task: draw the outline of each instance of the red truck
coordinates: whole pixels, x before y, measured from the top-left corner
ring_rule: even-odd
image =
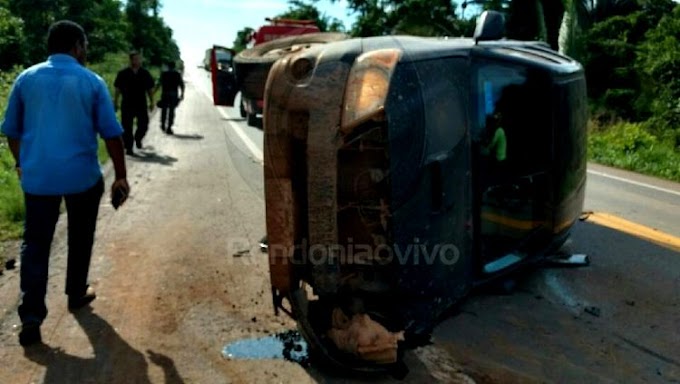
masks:
[[[312,45],[347,39],[347,35],[340,33],[321,33],[314,20],[297,20],[276,18],[272,19],[266,18],[268,24],[261,27],[251,36],[252,47],[241,52],[233,58],[234,77],[236,88],[232,89],[231,85],[221,81],[216,72],[213,72],[214,104],[219,105],[233,106],[236,93],[241,92],[240,112],[242,117],[247,118],[248,125],[259,126],[257,116],[262,114],[264,102],[264,91],[269,71],[275,61],[291,52],[301,49],[308,48]],[[217,61],[217,55],[213,54],[213,60]],[[212,65],[214,71],[219,67]]]

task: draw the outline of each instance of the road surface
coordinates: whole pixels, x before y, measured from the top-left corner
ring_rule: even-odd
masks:
[[[45,346],[23,350],[17,343],[18,271],[6,271],[0,280],[0,383],[144,382],[197,383],[264,382],[346,382],[369,379],[350,378],[281,360],[235,360],[223,358],[222,349],[226,344],[294,329],[293,321],[272,315],[266,256],[258,250],[258,240],[265,233],[262,175],[262,131],[246,126],[237,109],[211,106],[207,73],[189,69],[187,95],[178,112],[175,137],[161,134],[155,117],[141,156],[128,159],[132,197],[121,210],[115,211],[103,200],[90,279],[100,295],[90,311],[68,314],[63,290],[65,263],[64,219],[60,223],[52,254],[48,306],[50,312],[42,330]],[[521,277],[513,293],[476,292],[434,331],[432,344],[408,352],[404,359],[410,371],[403,382],[488,383],[561,382],[680,383],[680,252],[673,243],[680,235],[680,186],[597,166],[590,167],[585,209],[595,212],[594,218],[578,223],[566,250],[590,255],[592,266],[575,269],[540,269]],[[389,376],[369,380],[390,382]]]

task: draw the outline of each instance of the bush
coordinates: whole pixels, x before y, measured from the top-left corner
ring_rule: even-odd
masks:
[[[644,124],[621,122],[604,129],[591,128],[588,140],[588,151],[590,160],[599,163],[677,181],[680,181],[680,154],[669,141],[661,140],[647,131]]]
[[[24,214],[23,194],[21,190],[14,166],[15,162],[13,157],[7,145],[6,139],[3,135],[0,139],[0,241],[19,237],[21,233]],[[7,98],[12,86],[14,78],[18,75],[20,69],[14,69],[16,70],[5,72],[0,71],[0,121],[4,121],[4,115],[6,106]]]

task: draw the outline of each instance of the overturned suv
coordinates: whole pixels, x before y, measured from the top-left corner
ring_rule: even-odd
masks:
[[[345,40],[295,52],[277,61],[270,72],[265,93],[264,137],[266,213],[272,290],[275,307],[295,318],[312,351],[334,365],[357,370],[380,370],[398,361],[403,343],[425,337],[444,314],[472,289],[531,263],[545,259],[562,245],[582,210],[586,177],[586,90],[583,69],[577,62],[550,49],[542,43],[501,40],[502,18],[498,13],[484,13],[473,39],[435,39],[401,36],[389,36]]]

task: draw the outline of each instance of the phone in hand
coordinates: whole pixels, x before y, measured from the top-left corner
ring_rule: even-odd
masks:
[[[116,188],[115,188],[113,192],[111,201],[112,205],[116,210],[124,203],[127,198],[127,191],[121,186]]]

